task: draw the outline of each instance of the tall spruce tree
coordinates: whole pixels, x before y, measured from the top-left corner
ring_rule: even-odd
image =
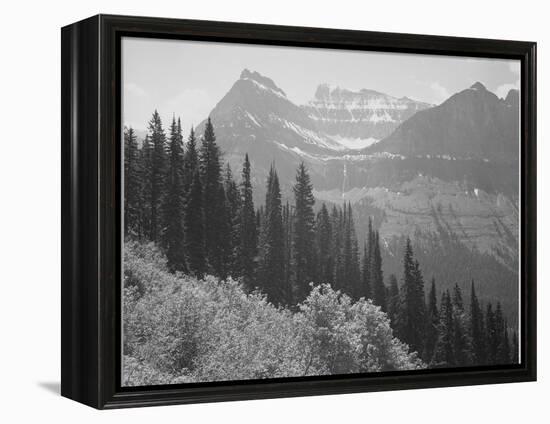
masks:
[[[206,123],[199,156],[202,189],[203,195],[204,233],[205,252],[209,271],[214,275],[223,278],[225,274],[224,265],[224,252],[227,242],[227,236],[225,204],[225,195],[222,182],[220,152],[218,145],[216,143],[216,138],[213,125],[209,117]]]
[[[472,348],[472,365],[485,365],[487,360],[486,356],[486,344],[483,320],[483,312],[480,306],[475,290],[474,282],[472,279],[471,286],[470,309],[470,323],[469,330]]]
[[[124,209],[124,236],[138,237],[141,235],[140,226],[140,219],[142,202],[141,199],[141,186],[140,153],[135,132],[132,127],[126,128],[125,126],[124,133],[124,198],[125,202]]]
[[[389,279],[389,285],[387,293],[388,293],[387,297],[388,315],[391,321],[392,327],[395,325],[397,315],[399,306],[399,289],[397,277],[393,274],[390,274]]]
[[[373,297],[373,302],[381,307],[383,311],[387,311],[386,298],[386,288],[383,279],[382,265],[380,248],[379,233],[378,231],[374,231],[372,236],[373,246],[371,250],[370,272],[371,278],[370,277]]]
[[[440,320],[438,334],[439,336],[435,348],[434,354],[430,365],[431,367],[440,368],[451,367],[455,365],[454,346],[453,340],[454,320],[453,308],[450,293],[447,291],[442,294],[440,313]]]
[[[423,282],[419,275],[419,267],[413,256],[411,241],[407,237],[403,262],[403,272],[402,285],[400,289],[400,303],[397,315],[396,324],[396,331],[399,338],[410,346],[411,350],[420,354],[423,352],[425,331],[426,308],[424,296]]]
[[[507,325],[505,321],[503,328],[499,346],[497,352],[497,363],[500,365],[505,364],[509,364],[511,361],[511,352]]]
[[[343,237],[344,233],[343,229],[344,223],[342,209],[334,207],[332,211],[331,218],[332,231],[333,235],[331,244],[332,250],[332,255],[334,263],[333,268],[333,287],[337,290],[343,290],[345,285],[344,278],[344,261],[342,251],[343,253]]]
[[[454,285],[452,298],[453,310],[453,322],[454,324],[453,339],[454,346],[453,347],[455,358],[455,362],[457,366],[465,366],[470,364],[471,358],[471,347],[467,332],[467,324],[461,288],[456,284]]]
[[[315,217],[313,209],[315,201],[313,194],[313,189],[308,172],[302,161],[297,169],[296,182],[293,188],[295,200],[293,244],[294,282],[296,297],[296,301],[299,302],[306,298],[309,292],[310,288],[309,284],[316,279],[316,266],[315,249],[311,248],[315,245]]]
[[[184,222],[185,239],[184,237],[186,258],[189,272],[200,278],[204,276],[206,269],[204,246],[204,221],[202,204],[203,198],[201,181],[199,169],[195,169],[195,173],[188,192],[185,205]]]
[[[490,365],[496,364],[497,355],[499,339],[498,339],[496,322],[495,318],[495,314],[491,303],[488,303],[487,306],[485,323],[486,325],[485,332],[487,343],[487,363]]]
[[[284,273],[284,237],[283,230],[281,196],[279,182],[277,174],[273,165],[270,169],[267,184],[266,202],[264,216],[262,240],[261,288],[267,295],[269,300],[276,305],[287,305],[292,304],[292,288],[285,284]]]
[[[283,253],[284,251],[284,281],[285,287],[292,287],[293,269],[293,265],[292,261],[293,257],[293,229],[294,223],[293,208],[288,201],[282,209],[283,230],[284,236]]]
[[[144,139],[139,157],[141,174],[140,196],[139,196],[141,205],[140,209],[139,230],[140,239],[148,240],[152,240],[151,219],[151,206],[152,202],[151,195],[152,192],[151,185],[152,180],[151,175],[152,152],[153,150],[149,135],[147,134]]]
[[[164,195],[166,170],[166,137],[160,116],[157,110],[155,110],[148,126],[149,134],[149,139],[152,148],[151,153],[150,168],[148,174],[150,181],[150,194],[148,197],[150,201],[149,210],[150,208],[150,239],[155,242],[160,242],[161,234],[165,226],[161,210]]]
[[[225,203],[226,223],[228,236],[227,241],[224,245],[225,249],[224,254],[224,268],[225,274],[236,279],[241,277],[241,269],[238,257],[240,249],[240,230],[241,210],[242,204],[238,186],[234,180],[231,169],[228,163],[225,170],[224,183]]]
[[[251,181],[251,169],[248,155],[246,153],[242,171],[242,180],[240,188],[241,192],[241,199],[240,238],[239,253],[238,258],[240,262],[240,270],[244,286],[249,290],[253,290],[255,285],[254,281],[256,274],[258,247],[258,232],[256,219],[253,200],[253,193]]]
[[[193,127],[192,127],[185,147],[184,160],[182,175],[183,181],[183,188],[185,196],[187,196],[192,184],[195,173],[199,167],[199,161],[196,142],[196,138],[195,133]]]
[[[439,311],[437,305],[437,299],[435,278],[432,278],[430,290],[428,295],[427,316],[426,322],[425,341],[424,351],[422,355],[423,359],[428,363],[432,360],[439,336],[439,324],[440,320]]]
[[[186,266],[184,242],[184,220],[185,200],[183,182],[183,171],[184,157],[182,132],[180,119],[176,120],[174,116],[170,129],[170,138],[168,149],[164,194],[162,198],[162,206],[161,210],[163,215],[162,221],[164,224],[161,235],[161,243],[166,253],[169,268],[173,271],[186,271]]]
[[[368,229],[364,247],[362,262],[362,283],[364,296],[369,299],[373,299],[373,290],[371,278],[371,267],[373,243],[373,237],[372,220],[370,216],[368,218]]]
[[[332,241],[332,228],[329,213],[325,203],[323,203],[317,215],[316,222],[316,247],[318,254],[319,272],[318,283],[332,283],[333,279],[333,264],[332,249],[331,245]]]

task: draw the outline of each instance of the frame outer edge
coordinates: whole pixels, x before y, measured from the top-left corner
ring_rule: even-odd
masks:
[[[98,331],[99,309],[98,295],[99,291],[98,258],[97,206],[98,200],[97,178],[98,174],[97,164],[98,106],[98,16],[61,28],[61,55],[61,160],[62,164],[61,181],[61,251],[61,395],[92,407],[99,408],[99,364],[98,347],[101,337]]]

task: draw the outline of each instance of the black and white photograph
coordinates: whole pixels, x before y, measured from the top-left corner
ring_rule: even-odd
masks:
[[[121,48],[123,151],[123,185],[122,386],[140,386],[373,373],[515,364],[520,362],[519,270],[520,208],[520,62],[515,60],[338,50],[124,37]]]

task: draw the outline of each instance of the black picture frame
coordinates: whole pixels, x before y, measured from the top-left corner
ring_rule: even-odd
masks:
[[[61,111],[62,179],[62,302],[61,391],[62,395],[98,409],[344,393],[532,381],[536,378],[536,42],[526,42],[266,25],[105,15],[98,15],[62,28],[62,107]],[[338,49],[517,59],[521,61],[521,214],[520,230],[521,363],[517,365],[430,370],[354,375],[279,379],[129,388],[120,386],[121,294],[121,130],[120,39],[126,35],[144,37]]]

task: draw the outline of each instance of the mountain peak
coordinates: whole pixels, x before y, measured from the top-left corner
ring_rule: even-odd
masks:
[[[471,89],[480,91],[484,91],[488,90],[486,88],[481,82],[477,81],[469,88]]]
[[[268,88],[286,97],[285,92],[274,83],[274,81],[267,77],[266,77],[255,71],[251,71],[245,68],[240,75],[240,80],[249,80],[253,81],[257,83],[261,86]]]

